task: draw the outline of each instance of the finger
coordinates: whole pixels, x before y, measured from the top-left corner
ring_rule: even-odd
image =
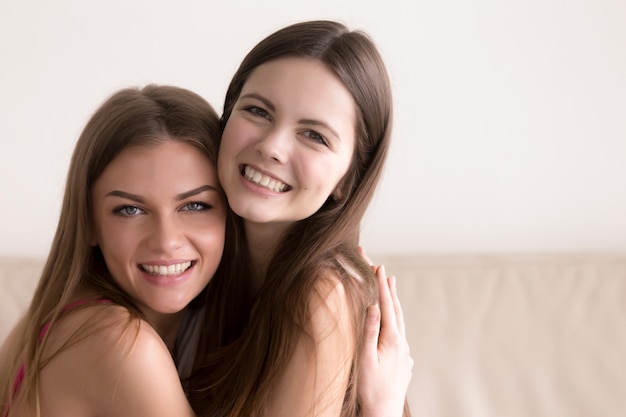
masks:
[[[376,271],[379,287],[379,301],[381,313],[381,342],[384,342],[385,337],[392,337],[397,329],[397,322],[395,308],[388,281],[386,275],[384,266],[380,266]]]
[[[367,308],[364,330],[363,347],[361,351],[361,362],[364,364],[378,364],[378,346],[381,321],[381,315],[378,306],[372,305]]]
[[[389,277],[390,287],[390,291],[393,301],[396,318],[397,325],[401,335],[406,338],[405,325],[404,315],[399,298],[397,290],[397,280],[395,276]]]
[[[368,265],[373,266],[374,266],[374,264],[370,258],[369,258],[365,252],[364,248],[361,246],[358,247],[358,248],[361,255]]]

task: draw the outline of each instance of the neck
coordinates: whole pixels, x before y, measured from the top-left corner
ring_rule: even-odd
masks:
[[[156,330],[167,346],[170,352],[174,352],[173,351],[178,333],[186,312],[186,309],[176,313],[167,314],[155,312],[154,310],[141,309],[147,320]],[[97,292],[91,290],[81,291],[79,299],[84,298],[98,298],[102,296]]]
[[[176,313],[167,314],[143,311],[147,319],[154,327],[167,346],[169,351],[173,352],[177,336],[186,311],[186,309]]]
[[[269,264],[279,243],[281,238],[291,223],[255,223],[244,220],[244,226],[248,245],[248,249],[250,256],[253,288],[255,294],[264,282]]]

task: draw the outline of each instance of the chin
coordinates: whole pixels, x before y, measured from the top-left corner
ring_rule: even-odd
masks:
[[[233,212],[247,221],[258,222],[262,223],[271,221],[271,218],[268,218],[267,211],[259,210],[259,204],[239,204],[236,201],[232,203],[229,203]]]
[[[264,215],[243,210],[244,211],[239,212],[235,211],[236,214],[243,218],[244,221],[255,223],[269,223],[273,221],[273,218],[269,218],[265,215]]]
[[[182,311],[187,307],[190,302],[186,303],[169,304],[165,306],[161,306],[158,310],[159,313],[169,315],[178,313]]]

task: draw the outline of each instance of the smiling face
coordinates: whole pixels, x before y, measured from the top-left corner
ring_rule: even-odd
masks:
[[[222,196],[213,164],[195,147],[180,141],[166,139],[159,145],[126,149],[109,164],[93,186],[92,192],[94,227],[93,244],[99,246],[112,277],[148,317],[179,312],[202,291],[216,271],[223,251],[225,228],[226,204]]]
[[[349,92],[334,74],[320,61],[302,58],[288,57],[267,62],[256,68],[246,82],[227,122],[222,136],[218,164],[219,177],[232,209],[248,222],[286,224],[309,217],[316,212],[333,192],[349,168],[355,145],[355,104]]]

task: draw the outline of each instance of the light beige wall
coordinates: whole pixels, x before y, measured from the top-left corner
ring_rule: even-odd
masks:
[[[394,143],[385,180],[365,226],[363,243],[371,252],[424,251],[508,251],[554,249],[616,250],[626,247],[626,170],[624,166],[626,151],[626,24],[626,3],[620,0],[573,2],[562,0],[497,2],[492,0],[429,2],[391,1],[381,2],[346,1],[296,2],[279,0],[267,2],[133,1],[112,0],[98,3],[69,0],[58,2],[8,0],[0,2],[0,221],[0,254],[45,255],[54,232],[65,174],[73,144],[89,115],[106,96],[119,87],[154,82],[176,84],[198,91],[219,109],[228,79],[247,50],[260,38],[280,26],[302,19],[333,18],[367,30],[377,41],[389,66],[395,93],[395,126]]]

